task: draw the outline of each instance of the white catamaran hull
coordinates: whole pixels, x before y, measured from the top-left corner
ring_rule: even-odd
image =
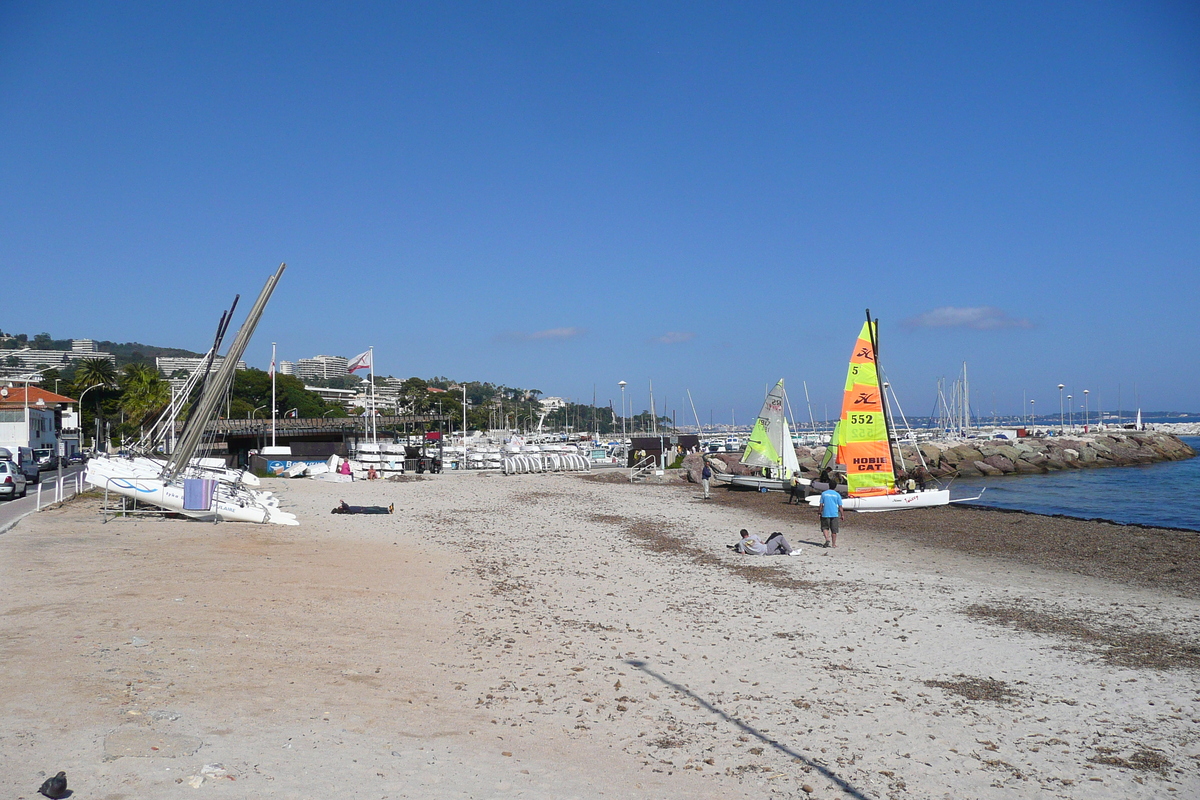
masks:
[[[278,509],[278,500],[268,492],[250,490],[219,479],[211,510],[184,509],[184,490],[182,480],[166,482],[149,473],[154,462],[147,459],[128,459],[99,457],[89,461],[84,480],[93,486],[194,518],[210,520],[215,517],[222,520],[289,525],[299,525],[295,515]]]
[[[782,479],[748,475],[738,475],[714,472],[713,479],[719,482],[735,486],[746,488],[760,489],[765,488],[770,491],[786,491],[790,489],[790,481]],[[800,483],[806,485],[812,482],[808,479],[800,479]]]
[[[845,509],[861,512],[878,512],[902,510],[916,508],[944,506],[950,503],[950,493],[948,489],[937,489],[905,493],[859,497],[844,497],[842,502]],[[806,499],[809,505],[816,507],[820,504],[820,495],[813,495]]]

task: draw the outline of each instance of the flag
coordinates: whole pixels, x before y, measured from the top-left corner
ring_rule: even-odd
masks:
[[[298,409],[292,409],[286,412],[285,417],[290,417],[294,418],[298,417]]]
[[[349,373],[353,372],[360,369],[369,369],[373,368],[371,351],[367,351],[355,357],[349,361],[347,369]]]
[[[276,368],[275,362],[273,359],[270,363],[268,374],[273,378],[275,374]]]

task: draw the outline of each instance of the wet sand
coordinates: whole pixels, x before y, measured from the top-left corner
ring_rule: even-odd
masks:
[[[389,483],[268,482],[303,525],[283,528],[143,518],[100,523],[93,499],[31,516],[0,538],[0,660],[0,792],[29,799],[46,776],[65,769],[78,797],[600,797],[994,797],[1133,798],[1195,795],[1200,789],[1200,616],[1190,538],[1143,544],[1146,559],[1089,556],[1086,550],[1158,532],[968,509],[849,516],[839,549],[819,549],[814,511],[781,504],[779,496],[724,492],[702,502],[694,486],[613,484],[576,476],[466,474]],[[739,557],[728,550],[739,528],[783,531],[802,553],[794,558]],[[327,512],[343,497],[352,504],[397,504],[393,516],[333,516]]]

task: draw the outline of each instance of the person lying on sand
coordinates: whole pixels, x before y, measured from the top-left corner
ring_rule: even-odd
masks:
[[[793,549],[781,532],[775,532],[770,535],[765,543],[761,541],[757,534],[751,534],[743,528],[740,532],[741,540],[737,544],[732,546],[735,551],[747,555],[782,555],[789,556],[799,552]]]
[[[330,512],[336,514],[390,514],[394,513],[394,504],[387,506],[350,506],[343,499],[338,506]]]

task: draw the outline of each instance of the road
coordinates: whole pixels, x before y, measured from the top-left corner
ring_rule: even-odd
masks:
[[[0,501],[0,533],[4,532],[23,516],[36,510],[37,502],[38,486],[30,483],[26,497],[20,499]],[[40,473],[43,506],[53,502],[56,496],[58,481],[58,471]],[[83,471],[84,467],[80,465],[74,465],[63,470],[62,479],[68,493],[73,492],[75,485],[75,475]]]

